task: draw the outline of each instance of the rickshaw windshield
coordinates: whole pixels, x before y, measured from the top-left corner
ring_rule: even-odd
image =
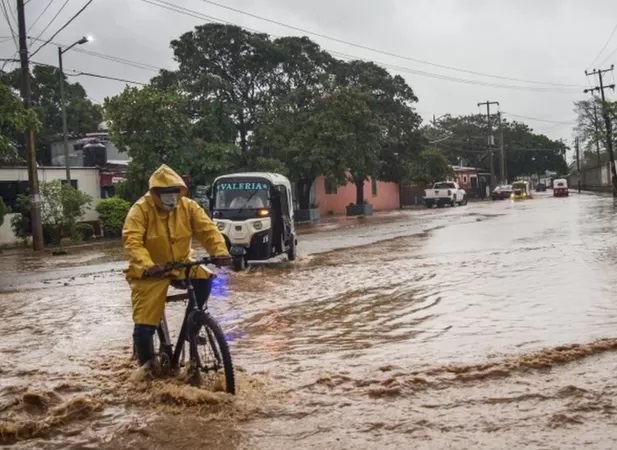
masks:
[[[522,183],[513,183],[512,185],[512,189],[517,190],[526,191],[526,184]]]
[[[262,179],[224,179],[216,182],[213,187],[214,209],[226,210],[231,209],[255,209],[270,208],[271,204],[269,196],[270,183]]]

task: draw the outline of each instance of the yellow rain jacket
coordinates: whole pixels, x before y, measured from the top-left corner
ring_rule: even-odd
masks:
[[[132,292],[131,298],[134,324],[158,325],[162,317],[170,279],[143,279],[144,271],[155,264],[163,265],[172,262],[187,261],[191,260],[191,244],[193,237],[205,248],[209,255],[216,256],[227,255],[228,251],[223,237],[202,208],[194,201],[186,197],[188,190],[182,178],[167,165],[162,165],[149,179],[149,192],[141,198],[131,207],[125,220],[122,235],[124,248],[130,266],[124,271]],[[164,211],[157,206],[160,201],[157,196],[152,194],[152,189],[159,187],[181,187],[182,193],[177,206],[173,211]],[[209,278],[212,272],[203,269],[196,271],[195,278]],[[172,278],[184,278],[184,270],[167,275]]]

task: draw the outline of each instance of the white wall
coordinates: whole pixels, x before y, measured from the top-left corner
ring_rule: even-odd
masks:
[[[4,217],[4,222],[2,226],[0,226],[0,245],[11,245],[16,244],[21,241],[15,237],[11,229],[11,224],[10,226],[11,218],[16,214],[9,214]]]
[[[89,195],[93,198],[93,202],[90,208],[86,212],[82,220],[87,221],[94,221],[98,220],[98,214],[94,208],[100,199],[100,185],[99,170],[94,168],[71,168],[71,179],[77,180],[79,190]],[[0,181],[27,181],[28,177],[27,168],[0,168]],[[65,167],[47,167],[38,169],[38,174],[39,182],[50,181],[61,179],[65,179]],[[18,241],[13,234],[10,225],[10,217],[13,215],[7,215],[0,230],[0,245],[11,244]]]

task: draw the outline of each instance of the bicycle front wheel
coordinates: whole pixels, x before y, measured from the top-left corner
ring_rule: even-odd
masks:
[[[205,384],[209,388],[216,391],[223,391],[231,394],[235,394],[235,379],[233,365],[229,348],[223,332],[219,325],[211,315],[202,311],[198,311],[194,316],[193,321],[192,336],[193,344],[197,350],[195,357],[197,363],[195,369],[199,372],[200,384]]]

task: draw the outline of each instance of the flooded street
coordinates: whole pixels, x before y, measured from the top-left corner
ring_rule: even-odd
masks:
[[[115,253],[102,249],[30,263],[2,254],[0,370],[0,443],[22,448],[198,448],[341,448],[536,448],[540,449],[613,448],[617,436],[615,402],[617,391],[617,270],[617,214],[611,198],[576,194],[562,200],[538,193],[532,201],[472,203],[465,207],[404,212],[387,221],[301,235],[299,262],[255,266],[245,273],[220,272],[210,304],[211,313],[220,321],[230,343],[239,381],[237,398],[208,393],[166,380],[137,388],[128,381],[132,326],[128,287],[121,274],[124,264]],[[184,305],[167,308],[172,330],[178,331]]]

